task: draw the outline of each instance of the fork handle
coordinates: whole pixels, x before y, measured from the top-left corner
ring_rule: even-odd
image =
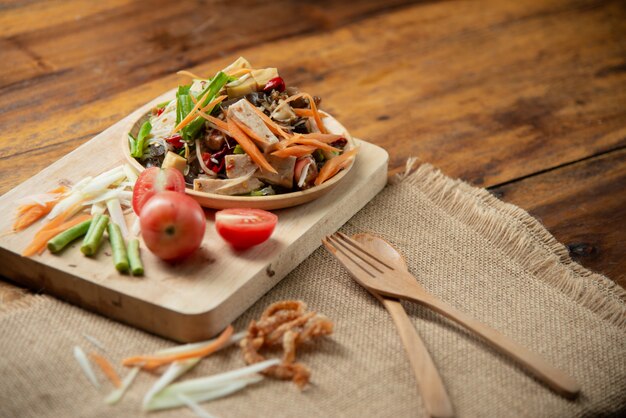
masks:
[[[534,373],[539,379],[543,381],[551,388],[558,393],[569,398],[575,398],[580,391],[580,386],[573,378],[551,365],[539,355],[530,351],[499,332],[440,300],[434,297],[424,298],[420,297],[413,300],[431,308],[446,317],[462,325],[478,334],[490,343],[495,348],[516,360]]]
[[[417,383],[418,389],[421,394],[425,407],[429,415],[434,418],[446,418],[454,416],[452,405],[437,369],[426,347],[400,302],[374,294],[383,304],[390,314],[395,324],[413,370]]]

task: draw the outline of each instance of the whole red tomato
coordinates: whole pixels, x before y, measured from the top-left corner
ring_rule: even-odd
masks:
[[[141,212],[142,208],[147,201],[156,194],[163,191],[173,191],[181,193],[185,193],[185,181],[183,175],[178,170],[171,168],[162,169],[158,167],[152,167],[143,171],[139,176],[134,186],[133,191],[132,203],[133,209],[138,216]]]
[[[193,199],[185,194],[169,191],[165,191],[156,194],[148,200],[142,208],[140,218],[141,232],[147,247],[156,255],[163,260],[172,261],[187,257],[199,247],[204,236],[206,225],[205,215],[199,204]]]
[[[272,234],[277,223],[277,216],[264,210],[242,208],[240,209],[226,209],[217,212],[215,218],[215,225],[218,233],[237,250],[244,250],[248,248],[259,244],[267,240]]]

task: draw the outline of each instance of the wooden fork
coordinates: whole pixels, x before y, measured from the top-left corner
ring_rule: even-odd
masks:
[[[580,385],[572,378],[560,370],[552,366],[539,355],[528,350],[504,335],[440,300],[422,287],[409,272],[395,268],[364,248],[357,242],[342,233],[337,233],[322,240],[326,248],[343,264],[348,268],[356,281],[368,290],[390,297],[410,300],[426,306],[480,335],[495,348],[519,362],[557,393],[568,398],[575,398],[580,390]]]

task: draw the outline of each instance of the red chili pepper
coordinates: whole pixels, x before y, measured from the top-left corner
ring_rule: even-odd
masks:
[[[204,152],[203,154],[202,152],[202,158],[206,166],[211,170],[216,173],[219,173],[223,168],[225,164],[225,159],[223,158],[219,159],[215,158],[219,153],[212,154]],[[213,158],[218,159],[219,163],[220,164],[215,164],[212,159]]]
[[[279,91],[279,92],[283,92],[285,89],[285,84],[284,80],[280,77],[276,77],[269,80],[263,89],[264,92],[270,92],[275,89]]]
[[[162,108],[157,109],[156,115],[157,117],[161,115],[164,112],[165,108],[166,107],[162,107]]]
[[[181,148],[184,146],[181,135],[177,134],[175,135],[165,139],[165,141],[169,143],[171,145],[176,149]]]

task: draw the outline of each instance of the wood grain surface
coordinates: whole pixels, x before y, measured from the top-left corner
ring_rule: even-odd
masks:
[[[0,193],[6,192],[183,79],[173,73],[183,68],[208,75],[241,54],[256,64],[277,66],[286,80],[324,98],[322,107],[335,115],[355,136],[366,138],[390,151],[390,169],[401,170],[408,156],[416,156],[441,168],[445,173],[494,190],[542,219],[546,227],[570,247],[581,263],[625,284],[626,260],[621,256],[626,234],[623,218],[626,193],[623,179],[626,143],[626,6],[623,1],[564,0],[536,1],[435,2],[353,0],[349,2],[318,1],[232,2],[179,0],[175,2],[118,0],[106,2],[14,0],[0,3],[0,92]]]

